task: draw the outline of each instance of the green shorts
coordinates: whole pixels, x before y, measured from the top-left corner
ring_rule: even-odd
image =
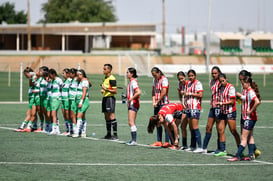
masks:
[[[60,100],[56,99],[52,99],[50,102],[51,107],[50,105],[51,111],[58,111],[60,104]]]
[[[42,107],[46,108],[48,103],[48,99],[46,97],[42,96],[40,97],[41,107]]]
[[[62,100],[61,103],[61,108],[65,110],[70,110],[70,102],[67,98],[67,100]]]
[[[35,95],[34,98],[34,106],[41,106],[41,99],[39,95]]]
[[[70,110],[74,112],[75,113],[77,113],[78,108],[77,107],[76,101],[74,100],[69,100],[70,106]]]
[[[51,102],[48,98],[47,101],[46,111],[51,111]]]
[[[27,108],[32,109],[32,105],[34,105],[34,100],[35,102],[34,97],[29,97],[29,107]]]
[[[82,113],[86,112],[89,107],[89,100],[90,99],[86,98],[84,100],[81,108],[78,108],[78,112],[81,113]],[[80,100],[75,101],[77,102],[77,107],[78,107]]]

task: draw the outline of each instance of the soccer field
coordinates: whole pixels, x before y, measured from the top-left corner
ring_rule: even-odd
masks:
[[[273,102],[265,102],[260,105],[258,109],[258,114],[259,120],[255,127],[254,137],[258,148],[263,153],[255,161],[227,162],[227,157],[216,157],[212,155],[204,154],[198,154],[161,148],[152,148],[147,145],[154,142],[156,137],[155,133],[151,135],[147,133],[146,129],[149,116],[151,116],[153,111],[151,103],[141,103],[141,107],[137,117],[138,139],[138,146],[128,146],[122,143],[130,139],[130,130],[127,121],[127,109],[125,104],[117,103],[116,112],[118,123],[118,132],[120,141],[109,141],[98,139],[105,135],[105,124],[103,115],[101,112],[101,104],[92,102],[87,112],[87,138],[70,138],[62,136],[49,136],[43,133],[17,133],[12,131],[23,121],[28,104],[0,104],[0,134],[1,138],[0,151],[0,180],[199,180],[238,180],[242,181],[247,180],[273,180],[272,170],[273,170],[272,144],[273,138],[273,120],[271,112],[273,106]],[[200,128],[203,140],[205,132],[205,127],[210,103],[204,102],[200,122]],[[235,141],[227,127],[226,134],[227,137],[226,146],[228,154],[235,154],[236,150]],[[214,128],[212,137],[208,149],[212,151],[216,149],[216,133]],[[61,123],[63,123],[63,119],[59,110],[59,118]],[[238,106],[237,117],[239,117],[240,111]],[[237,118],[237,124],[239,131],[239,118]],[[247,154],[248,150],[247,148],[244,153]],[[188,136],[188,143],[191,141]],[[91,137],[92,133],[96,135]],[[64,126],[60,127],[64,130]]]

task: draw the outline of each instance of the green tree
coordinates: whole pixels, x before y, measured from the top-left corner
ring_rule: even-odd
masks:
[[[114,9],[111,2],[107,2],[103,0],[48,0],[48,2],[43,4],[42,9],[42,10],[45,14],[44,19],[40,20],[40,22],[45,23],[62,23],[74,21],[85,22],[114,22],[117,20],[115,15],[114,13]]]
[[[26,24],[27,22],[27,14],[22,11],[16,12],[14,6],[15,8],[14,3],[11,3],[7,2],[5,3],[0,5],[0,23],[4,21],[5,22],[8,24]]]

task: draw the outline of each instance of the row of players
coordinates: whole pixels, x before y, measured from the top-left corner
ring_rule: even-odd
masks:
[[[201,135],[198,126],[201,110],[201,102],[203,95],[203,90],[202,83],[196,79],[196,72],[193,70],[189,70],[187,74],[189,80],[186,80],[186,75],[182,72],[178,72],[177,77],[179,81],[178,90],[179,97],[181,101],[181,105],[177,104],[168,104],[168,80],[158,68],[152,68],[152,74],[154,78],[153,93],[154,98],[153,101],[155,113],[150,119],[148,128],[148,132],[152,133],[155,127],[157,128],[157,141],[151,146],[159,146],[168,147],[169,145],[168,140],[171,138],[173,144],[172,149],[178,149],[195,152],[196,153],[207,153],[207,148],[211,135],[213,125],[216,122],[218,137],[217,143],[218,147],[214,153],[215,156],[227,156],[225,141],[226,142],[225,132],[226,124],[228,124],[231,132],[235,139],[238,150],[236,154],[236,157],[228,159],[228,161],[251,160],[260,155],[261,153],[256,147],[253,136],[253,129],[257,120],[257,116],[256,109],[259,104],[261,99],[257,85],[251,78],[252,74],[246,70],[242,70],[239,74],[239,77],[242,84],[242,92],[236,92],[234,86],[227,81],[226,75],[222,73],[219,67],[216,66],[212,68],[211,73],[213,78],[210,82],[211,94],[211,106],[208,117],[205,137],[202,145]],[[236,128],[236,97],[242,101],[241,116],[241,140]],[[181,122],[182,140],[182,147],[178,148],[178,126]],[[188,123],[191,133],[191,143],[189,148],[187,144],[187,125]],[[165,133],[165,143],[162,145],[162,129],[160,124],[163,124],[167,133]],[[242,158],[242,153],[248,144],[249,153],[247,157]],[[158,87],[162,87],[162,91],[158,91]],[[181,114],[177,112],[183,110]]]
[[[49,135],[60,134],[60,132],[57,114],[60,104],[62,109],[66,127],[66,131],[64,134],[76,137],[80,135],[85,136],[86,134],[86,126],[85,113],[89,106],[89,101],[88,99],[89,95],[88,90],[92,85],[90,81],[86,77],[85,70],[69,69],[63,69],[63,75],[64,81],[59,77],[54,69],[50,69],[43,65],[35,74],[29,66],[24,71],[25,76],[29,79],[29,88],[28,92],[29,100],[29,105],[25,120],[18,129],[14,130],[20,132],[30,132],[32,131],[37,132],[46,131]],[[40,125],[37,127],[37,112],[40,119]],[[44,128],[44,123],[45,121],[45,130]]]
[[[164,113],[163,106],[173,106],[169,103],[168,96],[169,82],[160,69],[154,67],[151,71],[154,78],[153,85],[153,96],[154,116],[150,120],[148,128],[148,132],[152,133],[152,127],[157,127],[157,141],[150,146],[158,146],[178,148],[178,131],[177,127],[181,122],[182,138],[182,150],[191,150],[198,153],[203,152],[207,152],[207,146],[211,136],[212,127],[215,121],[218,133],[218,147],[215,153],[216,156],[222,156],[226,155],[225,142],[225,129],[227,122],[231,132],[234,136],[238,147],[238,152],[242,152],[246,145],[249,144],[249,159],[253,159],[253,153],[260,153],[256,148],[253,137],[253,129],[257,119],[256,108],[260,103],[260,96],[256,84],[252,81],[250,72],[244,70],[239,73],[243,88],[241,93],[235,93],[235,89],[227,80],[225,74],[221,73],[219,67],[213,67],[211,72],[213,78],[210,83],[211,91],[211,107],[208,120],[206,133],[202,148],[201,135],[198,126],[200,116],[201,102],[203,94],[203,90],[201,82],[196,79],[196,73],[193,69],[188,71],[188,81],[184,72],[178,72],[177,77],[179,82],[178,91],[182,107],[184,111],[180,114],[180,110],[176,110],[170,114]],[[51,88],[56,87],[58,91],[55,90],[61,98],[62,108],[66,124],[67,130],[66,134],[72,135],[73,137],[86,136],[86,128],[85,113],[89,105],[88,96],[88,89],[91,85],[86,76],[83,70],[76,71],[76,69],[64,69],[63,76],[66,80],[73,81],[75,78],[75,85],[79,86],[75,94],[71,94],[69,85],[66,90],[57,76],[55,69],[51,69],[47,72],[51,81]],[[117,122],[115,116],[115,106],[116,82],[115,78],[111,73],[113,67],[109,64],[105,64],[103,69],[105,77],[102,86],[101,93],[103,94],[102,107],[102,111],[105,115],[107,133],[104,139],[118,139],[117,134]],[[126,96],[128,108],[128,119],[131,130],[132,140],[127,143],[129,145],[136,145],[136,135],[137,129],[135,125],[135,120],[139,107],[139,97],[141,92],[138,86],[136,70],[133,68],[128,68],[127,73],[127,77],[130,81],[127,87]],[[28,119],[20,126],[19,130],[30,130],[32,122],[36,119],[36,108],[40,116],[42,130],[43,120],[38,110],[46,110],[46,126],[46,130],[53,134],[58,134],[59,130],[57,121],[56,108],[60,106],[54,100],[60,100],[54,96],[50,98],[46,97],[47,102],[47,106],[43,107],[41,103],[33,104],[30,98],[30,107],[26,116],[31,115],[29,121],[27,128],[23,129],[26,124]],[[243,100],[243,104],[249,107],[242,106],[242,117],[241,122],[242,138],[241,142],[236,127],[236,95]],[[25,70],[26,77],[32,77],[30,81],[30,85],[37,86],[37,77],[43,77],[46,81],[47,67],[41,67],[34,77]],[[191,144],[188,149],[187,142],[186,129],[188,123],[191,131]],[[165,143],[162,145],[162,129],[161,124],[163,124],[167,133],[165,133]],[[42,87],[39,93],[36,91],[32,91],[33,94],[38,94],[41,98],[43,94]],[[53,120],[52,130],[48,130],[50,126],[50,120]],[[170,134],[169,127],[172,127],[174,134]],[[172,114],[176,114],[176,121],[174,121]],[[111,135],[111,125],[113,129],[114,136]],[[65,103],[66,101],[70,110],[66,108]],[[177,115],[181,115],[181,119],[177,117]],[[59,82],[58,86],[54,82]],[[69,83],[70,87],[74,83]],[[172,145],[168,142],[171,140]],[[48,92],[47,96],[51,95]],[[34,95],[34,102],[36,96]],[[198,146],[196,149],[196,142]]]

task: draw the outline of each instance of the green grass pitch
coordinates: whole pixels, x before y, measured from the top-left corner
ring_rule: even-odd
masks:
[[[100,111],[100,103],[91,103],[89,110],[87,112],[87,139],[81,138],[70,138],[62,136],[48,136],[42,133],[19,133],[13,132],[10,128],[17,128],[24,118],[27,104],[0,104],[0,135],[1,139],[0,150],[0,180],[159,180],[240,180],[272,180],[273,158],[271,152],[273,149],[272,143],[273,137],[272,132],[273,128],[272,123],[273,120],[271,114],[273,103],[262,103],[258,110],[259,114],[259,120],[255,128],[255,140],[258,148],[262,151],[262,155],[255,161],[250,162],[244,161],[232,163],[227,162],[225,157],[216,158],[212,155],[197,154],[160,148],[153,148],[146,146],[154,141],[156,137],[155,133],[151,135],[147,133],[146,128],[148,119],[152,112],[152,107],[151,103],[142,103],[140,110],[137,116],[138,140],[139,146],[128,146],[119,142],[106,141],[98,139],[105,135],[105,124],[102,113]],[[126,105],[118,103],[116,112],[118,123],[118,130],[120,141],[128,141],[130,138],[130,130],[127,121],[127,112]],[[205,128],[209,106],[209,103],[203,103],[203,109],[200,121],[200,128],[203,140],[205,132]],[[226,146],[228,154],[234,154],[236,151],[235,141],[228,129],[226,130],[227,140]],[[216,147],[216,134],[214,128],[212,137],[208,149],[213,151]],[[63,119],[59,110],[60,123],[63,123]],[[91,136],[93,132],[96,133],[95,137]],[[65,127],[61,124],[62,131]],[[246,148],[245,153],[249,152]]]

